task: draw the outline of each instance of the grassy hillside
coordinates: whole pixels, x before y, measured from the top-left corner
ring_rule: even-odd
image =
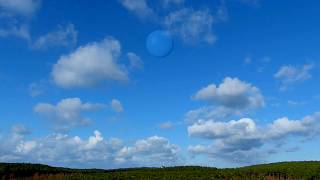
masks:
[[[229,179],[265,179],[269,180],[274,179],[308,179],[313,180],[320,179],[320,162],[314,161],[304,162],[285,162],[268,164],[264,164],[238,168],[219,169],[215,168],[191,166],[179,167],[153,168],[139,168],[110,170],[88,169],[75,169],[51,167],[46,165],[34,164],[12,164],[4,163],[0,164],[0,179],[69,179],[144,179]]]

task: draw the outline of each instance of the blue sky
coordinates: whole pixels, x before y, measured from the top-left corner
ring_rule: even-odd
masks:
[[[299,160],[319,160],[319,153],[316,148],[319,144],[320,98],[318,50],[320,28],[318,7],[320,2],[313,0],[307,2],[297,1],[230,0],[200,0],[196,2],[188,0],[134,0],[88,1],[0,0],[0,96],[0,162],[30,162],[61,166],[111,168],[141,166],[204,165],[219,167],[232,167],[267,162]],[[171,33],[175,47],[169,56],[161,58],[151,56],[146,49],[146,37],[155,30],[165,30]]]

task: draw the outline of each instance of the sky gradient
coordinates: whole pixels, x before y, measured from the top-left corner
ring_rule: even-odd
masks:
[[[302,160],[320,160],[319,146],[320,110],[319,62],[320,22],[319,1],[313,0],[306,2],[299,1],[233,0],[200,0],[196,2],[189,0],[121,0],[95,1],[0,0],[0,108],[0,162],[28,162],[62,166],[88,168],[110,168],[148,166],[201,165],[220,167],[233,167],[268,162]],[[146,43],[148,35],[157,30],[167,30],[172,36],[175,44],[171,54],[165,57],[154,57],[147,52]]]

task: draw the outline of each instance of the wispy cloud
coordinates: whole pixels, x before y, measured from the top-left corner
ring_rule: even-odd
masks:
[[[287,65],[283,66],[274,74],[274,78],[275,78],[281,82],[280,90],[285,90],[291,85],[293,85],[297,83],[303,82],[311,78],[312,77],[311,72],[311,71],[314,67],[314,65],[312,64],[306,64],[301,66],[297,65],[296,66],[292,65]]]
[[[53,47],[71,47],[76,45],[77,41],[77,37],[78,33],[75,28],[73,24],[68,24],[64,27],[60,25],[59,25],[57,30],[50,32],[44,35],[37,38],[33,44],[32,47],[36,49],[45,49]]]

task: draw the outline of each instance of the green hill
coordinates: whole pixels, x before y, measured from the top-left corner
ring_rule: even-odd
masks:
[[[48,166],[39,164],[11,163],[0,163],[0,179],[72,179],[76,180],[81,179],[140,179],[225,179],[229,180],[234,179],[264,179],[268,180],[275,179],[300,179],[313,180],[320,179],[320,161],[305,161],[303,162],[285,162],[266,164],[257,165],[238,168],[231,168],[221,169],[209,167],[189,166],[154,168],[136,168],[111,170],[93,169],[74,169]]]

